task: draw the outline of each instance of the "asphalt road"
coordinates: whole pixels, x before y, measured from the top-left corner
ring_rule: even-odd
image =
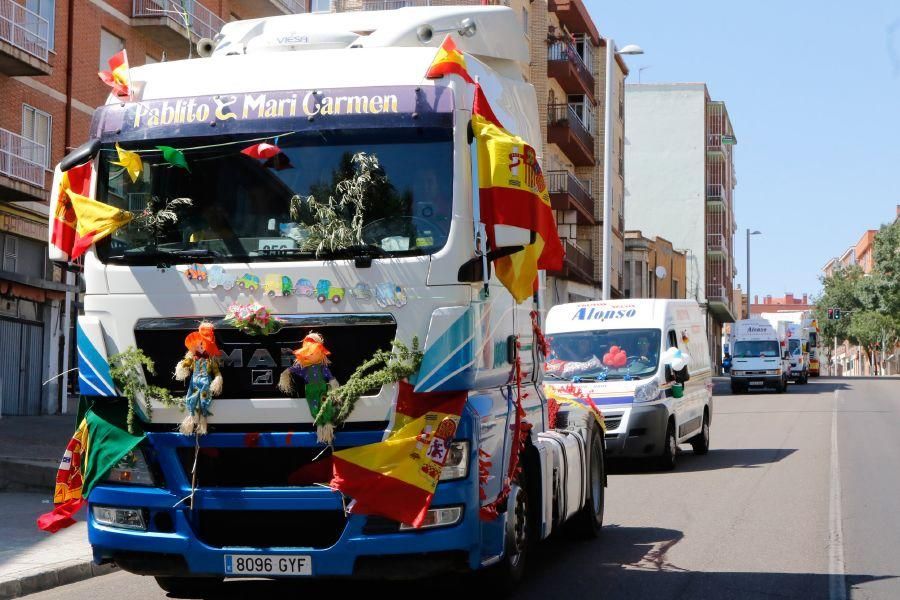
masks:
[[[804,386],[792,385],[786,394],[754,393],[732,397],[723,379],[717,383],[712,430],[712,449],[707,456],[694,456],[689,447],[682,447],[675,472],[659,473],[640,464],[618,464],[609,480],[605,531],[596,542],[576,542],[563,538],[546,541],[531,559],[527,581],[514,595],[519,598],[652,598],[656,599],[735,598],[900,598],[900,379],[819,378]],[[264,581],[228,581],[214,597],[296,597],[309,594],[345,597],[351,594],[456,597],[484,593],[481,578],[453,576],[415,584],[363,584],[337,581],[288,584]],[[40,593],[30,598],[69,600],[134,600],[166,597],[152,579],[118,573]]]

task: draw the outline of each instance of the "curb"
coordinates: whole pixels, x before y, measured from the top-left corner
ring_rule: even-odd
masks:
[[[39,460],[0,458],[0,491],[33,491],[51,493],[54,488],[58,465],[51,461]]]
[[[114,572],[119,569],[112,565],[98,565],[90,561],[75,561],[77,562],[64,563],[49,570],[29,573],[12,580],[0,581],[0,600],[11,599],[43,591]]]

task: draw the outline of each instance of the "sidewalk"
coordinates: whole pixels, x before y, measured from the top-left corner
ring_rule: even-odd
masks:
[[[114,567],[93,565],[91,547],[88,543],[85,521],[87,511],[83,510],[76,515],[78,523],[55,534],[49,534],[38,529],[35,522],[39,515],[52,509],[52,492],[41,493],[10,492],[0,493],[0,540],[4,540],[0,548],[0,599],[13,598],[115,571]]]
[[[74,431],[74,415],[31,417],[0,417],[0,600],[37,592],[114,571],[114,567],[94,565],[86,531],[86,509],[75,515],[79,523],[54,535],[41,531],[36,526],[36,517],[53,509],[52,500],[57,469],[64,450]]]

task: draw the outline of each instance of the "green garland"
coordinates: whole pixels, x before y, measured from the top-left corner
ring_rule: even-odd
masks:
[[[338,387],[329,391],[316,417],[316,423],[327,414],[330,406],[333,416],[333,425],[337,427],[343,424],[352,413],[358,399],[368,390],[397,382],[412,375],[418,371],[424,354],[418,349],[418,338],[413,337],[411,348],[397,340],[393,340],[391,351],[379,350],[368,360],[359,366],[346,382]]]
[[[133,433],[133,427],[135,415],[135,410],[139,397],[144,399],[144,407],[148,420],[152,418],[152,400],[156,400],[167,406],[180,406],[184,402],[172,397],[168,390],[164,388],[148,384],[143,376],[143,367],[151,374],[155,374],[154,362],[140,350],[133,346],[121,353],[115,354],[108,359],[111,376],[117,388],[121,390],[128,403],[127,425],[129,433]]]

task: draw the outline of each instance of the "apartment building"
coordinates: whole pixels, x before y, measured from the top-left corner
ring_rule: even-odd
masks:
[[[800,296],[796,296],[791,293],[787,293],[782,297],[774,297],[770,295],[766,295],[761,302],[759,295],[754,295],[753,302],[750,307],[750,312],[751,316],[757,316],[765,312],[794,311],[802,311],[811,310],[815,307],[808,294],[804,293]]]
[[[94,107],[104,103],[109,90],[98,80],[97,71],[108,69],[107,58],[126,47],[131,65],[188,57],[193,51],[190,45],[202,37],[213,37],[228,20],[301,12],[318,7],[315,0],[210,0],[73,0],[67,3],[50,0],[0,0],[0,252],[0,334],[4,350],[0,357],[0,415],[33,415],[60,412],[66,400],[67,377],[52,379],[47,386],[41,383],[66,370],[72,359],[66,331],[72,327],[77,277],[50,264],[47,258],[47,213],[53,165],[70,149],[84,143]]]
[[[602,37],[582,0],[510,0],[485,2],[469,0],[334,0],[332,9],[338,12],[362,10],[386,10],[414,6],[502,4],[511,8],[519,18],[531,51],[530,65],[522,65],[523,75],[536,89],[542,130],[542,140],[529,140],[540,155],[566,256],[562,270],[547,274],[547,299],[549,304],[599,298],[602,290],[604,156],[606,156],[604,120],[606,105],[612,109],[611,161],[611,293],[612,297],[622,297],[624,282],[624,81],[629,71],[620,54],[614,54],[611,99],[606,99],[607,40]]]
[[[624,298],[686,298],[686,254],[674,249],[671,242],[661,237],[647,238],[639,231],[627,230],[624,237],[625,251],[624,288]]]
[[[706,310],[710,351],[714,362],[718,364],[721,357],[722,324],[734,321],[737,313],[733,298],[735,217],[733,192],[736,184],[733,149],[737,142],[725,103],[712,100],[704,83],[627,85],[625,94],[628,107],[625,128],[626,192],[629,204],[629,227],[642,230],[645,235],[662,236],[687,252],[686,297],[696,299]]]

